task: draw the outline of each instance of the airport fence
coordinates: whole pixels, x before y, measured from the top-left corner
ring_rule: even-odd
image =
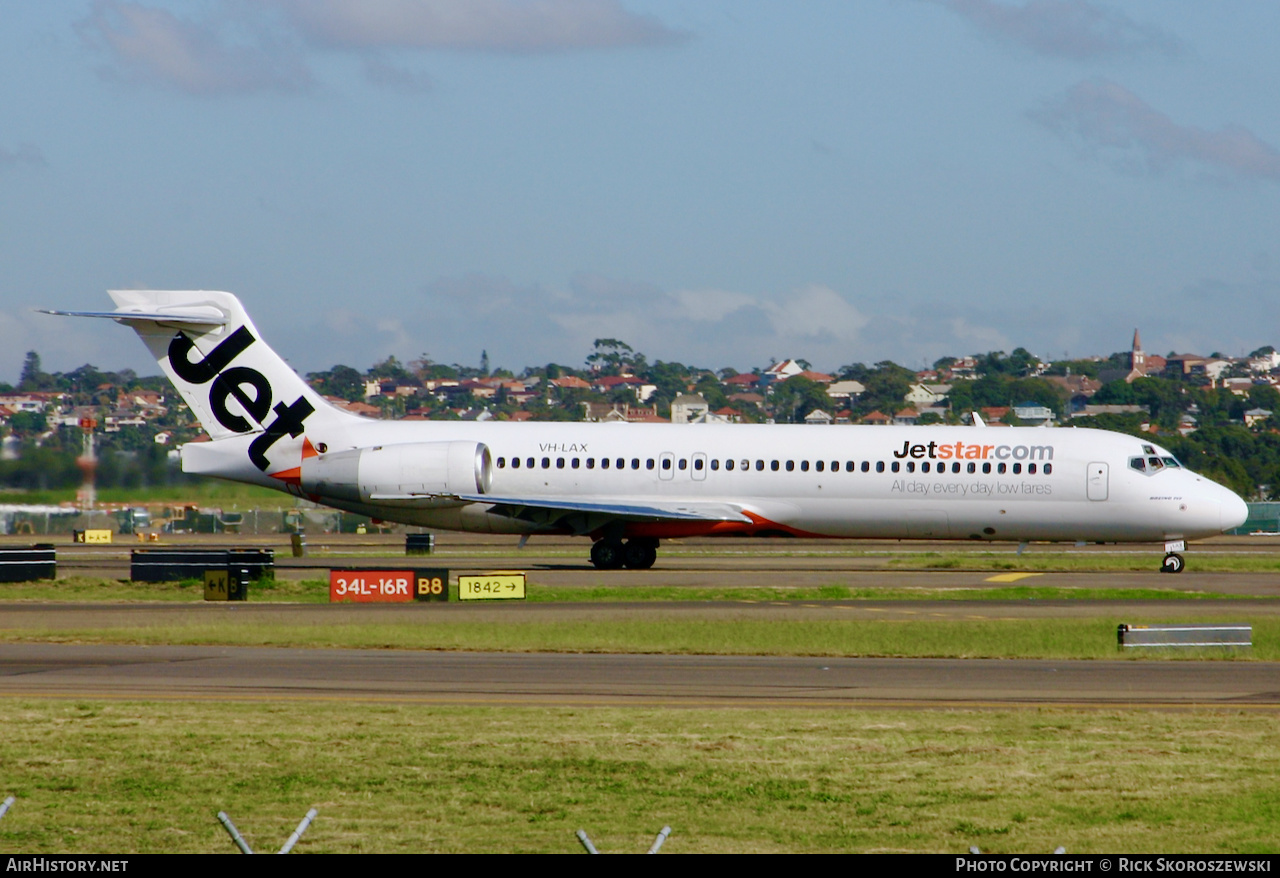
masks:
[[[231,534],[258,535],[308,533],[377,533],[400,532],[398,526],[375,522],[369,517],[322,507],[302,506],[291,508],[231,510],[191,505],[173,505],[137,506],[117,509],[103,508],[87,511],[68,506],[7,504],[0,506],[0,535],[41,536],[70,536],[77,531],[103,529],[125,535],[140,533],[185,534]]]
[[[1280,534],[1280,502],[1255,502],[1248,504],[1248,517],[1243,525],[1228,532],[1235,535],[1245,535],[1259,533]]]

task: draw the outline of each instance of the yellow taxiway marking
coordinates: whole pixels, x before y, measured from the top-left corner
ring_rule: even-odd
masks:
[[[983,581],[990,582],[1015,582],[1025,578],[1043,575],[1039,573],[1015,572],[994,575]]]

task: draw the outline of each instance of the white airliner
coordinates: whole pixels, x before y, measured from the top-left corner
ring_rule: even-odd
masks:
[[[213,440],[184,445],[181,452],[183,471],[277,488],[333,507],[393,522],[450,530],[511,534],[566,533],[592,537],[591,561],[599,568],[649,568],[662,538],[730,534],[849,538],[957,539],[989,541],[1164,542],[1163,571],[1181,571],[1184,541],[1217,534],[1243,524],[1248,508],[1237,494],[1183,467],[1168,451],[1145,439],[1093,429],[902,427],[695,426],[556,423],[397,422],[365,419],[331,406],[265,344],[235,295],[203,291],[111,291],[116,311],[46,313],[111,318],[135,328]]]

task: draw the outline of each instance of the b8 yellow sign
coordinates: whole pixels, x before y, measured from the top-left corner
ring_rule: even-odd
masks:
[[[417,570],[415,600],[448,600],[448,570]]]
[[[481,574],[459,575],[459,600],[498,600],[505,599],[524,600],[526,596],[526,573],[512,571]]]

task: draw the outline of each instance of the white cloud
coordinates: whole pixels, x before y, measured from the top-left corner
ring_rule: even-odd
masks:
[[[960,344],[965,353],[986,352],[999,350],[1008,351],[1014,347],[1006,335],[995,327],[974,325],[966,317],[959,316],[951,318],[948,322],[953,339]]]
[[[410,343],[410,337],[402,319],[385,318],[375,321],[376,330],[383,335],[384,341],[390,349],[395,350],[403,349]]]
[[[673,301],[678,314],[689,320],[704,322],[720,321],[729,315],[744,308],[758,306],[757,300],[745,294],[714,289],[702,290],[677,290],[668,294]]]
[[[1106,9],[1086,0],[1032,0],[1018,7],[990,0],[933,0],[963,17],[984,32],[1012,41],[1039,54],[1076,59],[1086,59],[1154,53],[1175,56],[1184,51],[1181,41],[1159,28],[1136,22],[1123,13]]]
[[[472,50],[502,52],[544,52],[663,44],[682,39],[683,35],[664,26],[655,18],[626,11],[617,0],[274,0],[301,34],[312,44],[343,49],[394,48]]]
[[[1280,151],[1243,127],[1231,124],[1217,131],[1177,123],[1122,86],[1100,78],[1081,82],[1030,115],[1033,119],[1061,136],[1078,144],[1088,154],[1111,159],[1122,169],[1144,168],[1151,173],[1161,173],[1173,166],[1185,163],[1215,172],[1227,171],[1239,177],[1280,180]]]
[[[770,298],[723,290],[662,290],[649,285],[584,274],[575,277],[567,287],[519,286],[504,278],[478,275],[438,280],[422,290],[420,298],[406,300],[395,327],[383,326],[376,316],[337,311],[323,319],[326,327],[311,330],[335,340],[310,344],[317,351],[334,350],[333,361],[362,366],[391,354],[411,358],[426,350],[437,361],[476,363],[481,349],[488,349],[494,365],[516,369],[553,361],[580,366],[597,338],[619,338],[652,359],[674,360],[708,367],[765,365],[770,356],[797,356],[832,367],[853,360],[866,343],[861,334],[871,321],[842,295],[823,285],[807,285]],[[306,369],[326,368],[333,363],[308,363]]]
[[[313,86],[311,73],[291,51],[263,40],[259,33],[251,45],[238,44],[214,24],[202,24],[181,19],[166,10],[115,0],[95,0],[90,15],[76,27],[84,39],[107,54],[110,62],[101,70],[104,76],[132,82],[164,85],[192,95],[208,96],[273,91],[301,91]]]
[[[809,339],[824,339],[854,343],[869,321],[854,306],[829,287],[818,285],[810,285],[789,293],[781,303],[770,303],[763,306],[778,334],[784,338]]]
[[[618,338],[650,358],[716,369],[728,366],[743,370],[788,357],[805,359],[829,373],[848,363],[890,360],[916,370],[943,357],[1023,347],[1043,357],[1102,355],[1128,348],[1133,326],[1139,326],[1149,350],[1162,353],[1169,349],[1240,354],[1274,341],[1269,332],[1280,317],[1280,299],[1274,279],[1202,280],[1173,295],[1171,307],[1156,311],[1117,304],[1064,311],[1048,304],[1010,311],[993,306],[960,309],[955,304],[910,302],[888,297],[854,303],[830,287],[809,284],[771,297],[727,291],[663,291],[652,286],[594,275],[577,276],[565,288],[515,284],[506,278],[476,275],[435,281],[415,294],[399,295],[360,307],[260,315],[263,335],[300,372],[318,371],[342,363],[362,370],[393,354],[405,363],[425,353],[438,362],[479,365],[481,350],[487,350],[493,366],[519,370],[553,361],[581,368],[596,338]],[[68,371],[88,361],[104,369],[136,368],[140,374],[158,374],[156,366],[130,334],[105,322],[57,318],[25,311],[0,312],[0,378],[15,382],[26,350],[39,351],[46,371]],[[1194,328],[1187,328],[1186,313],[1201,315]],[[1237,317],[1245,309],[1258,318],[1242,323]]]
[[[180,18],[168,10],[125,0],[93,0],[90,14],[75,27],[85,42],[108,57],[100,72],[105,78],[166,87],[197,96],[308,91],[316,84],[303,48],[358,52],[366,82],[374,86],[409,93],[426,93],[433,87],[430,75],[384,58],[384,52],[438,50],[502,52],[522,54],[661,45],[686,39],[686,34],[670,29],[653,17],[629,12],[616,0],[255,0],[211,0],[201,21]]]

